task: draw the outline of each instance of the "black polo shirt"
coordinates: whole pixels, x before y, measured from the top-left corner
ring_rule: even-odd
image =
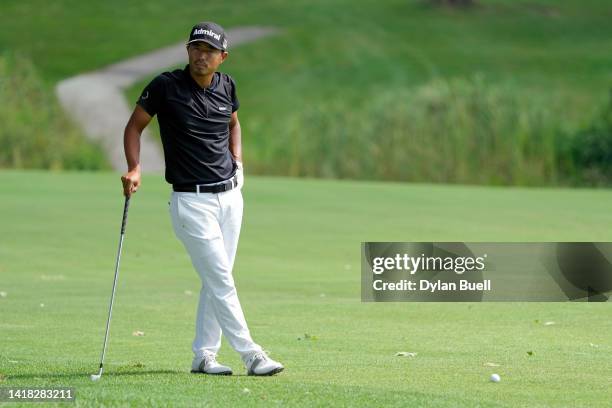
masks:
[[[168,183],[177,185],[213,183],[231,178],[236,173],[236,164],[229,149],[229,125],[231,114],[239,108],[239,102],[236,95],[236,87],[232,78],[225,73],[215,72],[208,88],[201,88],[191,76],[188,65],[183,69],[161,73],[146,86],[137,102],[151,116],[158,115],[158,119],[166,164],[165,178]]]

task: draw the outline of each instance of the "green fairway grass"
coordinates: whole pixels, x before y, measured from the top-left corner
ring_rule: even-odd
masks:
[[[182,246],[172,233],[167,206],[169,189],[161,176],[144,176],[142,187],[131,202],[104,377],[96,384],[88,376],[97,372],[111,287],[123,205],[119,173],[60,173],[0,171],[0,290],[7,295],[0,298],[0,386],[75,386],[78,406],[279,406],[580,407],[609,406],[612,383],[612,310],[609,303],[387,303],[360,303],[360,242],[369,241],[611,241],[612,192],[603,190],[537,189],[300,180],[248,176],[244,187],[245,213],[235,272],[238,291],[254,339],[287,367],[282,374],[269,378],[246,377],[238,356],[224,341],[219,360],[232,366],[237,376],[218,378],[190,374],[191,347],[199,281]],[[419,353],[414,358],[394,356],[401,351]],[[492,372],[502,375],[497,385],[488,380]],[[132,336],[133,331],[143,331],[145,336]]]

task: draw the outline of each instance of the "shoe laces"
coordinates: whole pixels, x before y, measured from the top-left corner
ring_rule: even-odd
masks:
[[[203,360],[205,364],[206,365],[207,365],[211,363],[217,363],[216,356],[212,354],[207,354],[203,356]]]
[[[253,354],[249,359],[249,363],[251,363],[257,359],[260,358],[265,361],[266,360],[268,360],[268,357],[266,353],[262,351],[261,351]]]

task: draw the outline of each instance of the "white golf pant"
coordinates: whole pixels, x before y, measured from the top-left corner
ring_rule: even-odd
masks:
[[[197,358],[207,353],[217,353],[221,344],[221,335],[224,334],[232,347],[246,360],[252,353],[262,351],[261,347],[252,340],[237,294],[232,273],[241,225],[243,209],[243,200],[240,187],[217,194],[207,193],[172,192],[170,203],[170,213],[175,234],[184,245],[191,258],[192,263],[202,282],[196,317],[196,331],[192,349]]]

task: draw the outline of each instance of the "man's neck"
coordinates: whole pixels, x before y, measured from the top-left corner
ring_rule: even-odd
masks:
[[[213,75],[214,77],[214,72],[207,75],[201,76],[197,76],[192,72],[190,67],[189,71],[191,76],[194,80],[201,88],[205,89],[209,87],[212,81]]]

